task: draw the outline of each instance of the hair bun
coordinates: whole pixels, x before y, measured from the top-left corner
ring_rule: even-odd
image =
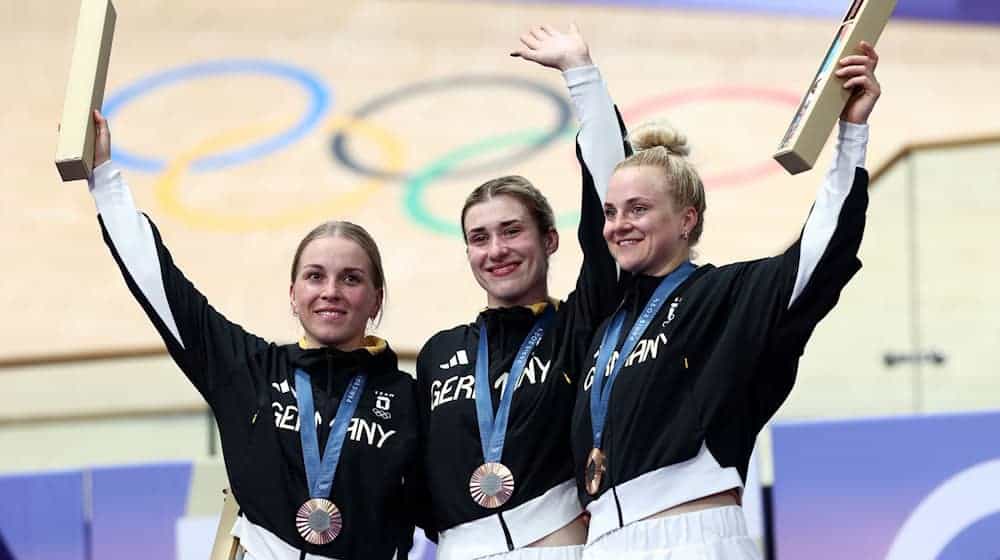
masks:
[[[652,121],[641,125],[628,134],[628,140],[634,151],[638,152],[659,146],[665,148],[669,153],[680,156],[685,157],[691,152],[687,141],[687,137],[668,123],[664,121]]]

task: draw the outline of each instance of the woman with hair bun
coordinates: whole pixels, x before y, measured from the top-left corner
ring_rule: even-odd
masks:
[[[617,165],[606,195],[604,237],[619,266],[630,275],[619,309],[597,329],[573,416],[572,441],[579,496],[591,516],[584,559],[704,560],[760,558],[756,545],[748,535],[740,502],[750,456],[758,433],[786,398],[794,384],[799,356],[817,323],[834,307],[844,286],[860,267],[857,253],[864,231],[868,178],[864,163],[868,134],[867,120],[881,92],[874,75],[877,56],[871,45],[862,42],[859,54],[841,59],[837,74],[853,93],[841,116],[836,154],[798,241],[778,256],[718,267],[691,264],[692,250],[702,234],[706,204],[703,183],[689,160],[686,138],[674,129],[655,124],[637,129],[628,137],[636,153]]]

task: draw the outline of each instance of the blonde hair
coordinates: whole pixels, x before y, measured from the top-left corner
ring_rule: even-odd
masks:
[[[555,222],[554,213],[547,199],[532,183],[522,176],[510,175],[494,179],[480,185],[469,194],[463,206],[461,213],[461,227],[465,238],[465,218],[468,210],[473,206],[501,195],[511,196],[525,206],[534,219],[539,229],[540,233],[544,234],[555,229]]]
[[[334,220],[320,224],[303,237],[296,250],[293,258],[291,270],[291,280],[293,284],[297,276],[302,253],[307,246],[316,239],[328,237],[341,237],[355,242],[366,254],[371,264],[373,285],[379,294],[379,316],[381,316],[386,296],[386,284],[384,270],[379,250],[373,238],[363,227],[348,221],[338,221]]]
[[[698,222],[689,233],[689,246],[694,246],[698,241],[702,233],[706,208],[706,197],[703,183],[695,167],[687,158],[690,152],[686,136],[664,121],[653,121],[642,124],[628,135],[628,140],[634,151],[633,155],[621,162],[615,167],[615,171],[628,167],[648,166],[660,169],[664,172],[667,180],[664,186],[678,209],[694,207],[698,214]]]

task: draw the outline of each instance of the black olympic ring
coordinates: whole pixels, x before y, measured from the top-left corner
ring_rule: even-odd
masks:
[[[351,118],[364,119],[389,105],[402,101],[407,98],[443,89],[494,86],[506,87],[526,90],[540,95],[550,101],[556,109],[557,123],[548,131],[522,149],[497,160],[467,167],[458,171],[450,173],[449,176],[464,176],[505,167],[528,156],[560,138],[570,124],[572,113],[569,103],[560,93],[543,84],[517,77],[503,76],[461,75],[441,78],[410,85],[394,90],[368,101],[352,113]],[[332,137],[331,148],[334,157],[344,166],[358,173],[383,179],[402,179],[408,176],[408,172],[396,173],[366,165],[356,160],[347,149],[347,137],[346,130],[340,130]]]

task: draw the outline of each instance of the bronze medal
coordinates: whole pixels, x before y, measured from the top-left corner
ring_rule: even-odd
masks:
[[[592,495],[596,495],[600,487],[606,468],[606,457],[602,450],[598,448],[593,448],[589,455],[585,469],[585,487],[588,494]]]
[[[500,507],[508,501],[514,492],[514,478],[510,470],[503,463],[495,462],[483,464],[474,471],[470,479],[469,485],[470,493],[474,501],[484,508],[494,509]]]
[[[305,502],[299,509],[296,515],[296,526],[303,539],[312,544],[323,545],[332,542],[340,533],[342,526],[342,517],[336,505],[328,499],[314,498]]]

